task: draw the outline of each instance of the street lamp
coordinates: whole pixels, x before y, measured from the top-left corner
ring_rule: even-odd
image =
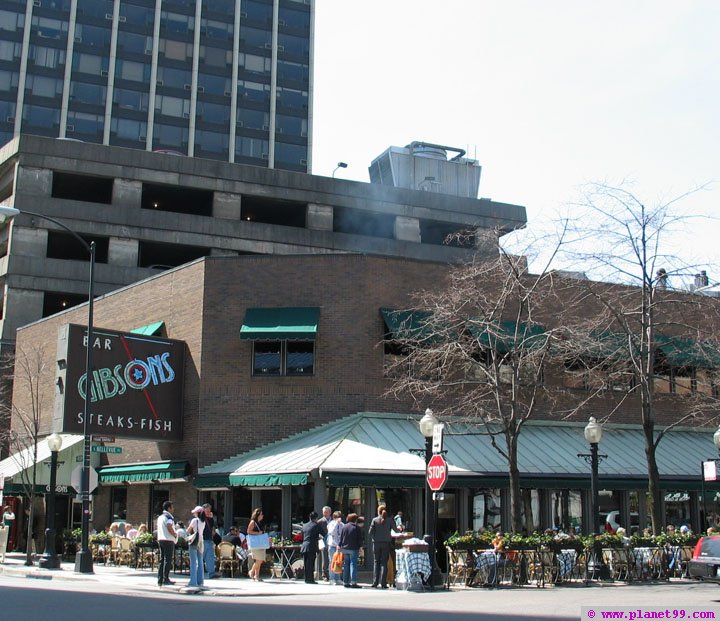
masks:
[[[425,491],[425,507],[426,533],[428,538],[430,562],[432,572],[429,580],[430,586],[437,586],[442,584],[442,576],[436,561],[435,541],[436,537],[436,509],[437,505],[433,497],[433,493],[426,482]],[[440,421],[429,407],[419,422],[419,428],[421,433],[425,439],[425,449],[424,453],[426,470],[433,455],[432,449],[434,428]]]
[[[713,441],[715,446],[718,451],[718,452],[720,456],[720,426],[715,432],[713,435]]]
[[[93,311],[95,259],[95,241],[88,243],[77,233],[61,222],[49,216],[43,214],[6,206],[0,206],[0,215],[8,219],[15,217],[20,214],[29,215],[47,220],[65,230],[78,240],[89,254],[90,261],[88,295],[88,317],[85,374],[86,381],[83,416],[83,435],[84,439],[81,481],[82,514],[81,523],[81,550],[76,554],[75,567],[75,573],[93,573],[92,557],[89,547],[89,519],[90,509],[89,505],[90,495],[89,487],[91,442],[90,431],[90,405],[91,395],[90,384],[92,373]]]
[[[332,176],[333,179],[335,176],[336,171],[341,168],[344,169],[348,167],[348,164],[344,162],[340,161],[342,162],[338,162],[336,167],[333,171]]]
[[[602,438],[602,428],[597,422],[595,417],[590,417],[589,421],[584,430],[584,435],[585,439],[590,445],[591,485],[591,529],[593,533],[597,532],[598,526],[599,497],[598,484],[598,470],[600,459],[598,452],[598,445]]]
[[[55,511],[56,489],[56,474],[58,462],[58,453],[62,447],[62,438],[58,433],[54,433],[47,437],[47,443],[51,453],[49,491],[46,502],[46,519],[45,542],[45,549],[43,554],[39,561],[39,567],[47,569],[58,569],[60,566],[60,560],[57,554],[56,549]]]

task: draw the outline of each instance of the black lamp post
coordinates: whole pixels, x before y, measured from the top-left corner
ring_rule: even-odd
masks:
[[[715,432],[713,435],[713,441],[715,446],[718,451],[718,455],[720,456],[720,426]]]
[[[602,428],[597,422],[595,417],[590,417],[589,421],[584,430],[584,436],[586,440],[590,445],[591,485],[591,517],[590,524],[592,533],[599,532],[599,501],[598,478],[599,464],[602,457],[598,453],[598,445],[602,438]],[[583,455],[587,460],[588,455]]]
[[[54,433],[47,437],[47,443],[51,453],[49,491],[46,500],[46,519],[45,542],[45,549],[43,554],[39,561],[39,567],[47,569],[58,569],[60,566],[60,560],[56,551],[55,507],[56,491],[56,474],[58,462],[58,453],[62,447],[62,438],[58,433]]]
[[[93,573],[92,557],[89,544],[90,489],[89,491],[91,442],[90,429],[90,410],[91,392],[90,387],[92,372],[93,312],[94,290],[95,255],[95,242],[86,242],[81,236],[66,225],[52,217],[39,213],[4,206],[0,206],[0,216],[12,218],[20,214],[28,215],[44,219],[51,222],[65,230],[78,240],[89,254],[90,261],[88,295],[88,318],[85,375],[86,379],[83,418],[83,433],[84,439],[81,481],[82,514],[81,523],[81,548],[76,556],[75,571],[79,573]]]
[[[430,562],[432,571],[429,582],[432,587],[442,585],[443,579],[436,560],[436,512],[437,504],[433,497],[433,493],[426,481],[425,492],[425,523],[426,527],[425,532],[428,538]],[[434,414],[432,410],[428,408],[419,422],[420,431],[425,439],[425,447],[424,454],[426,470],[433,455],[432,449],[434,426],[440,422]]]

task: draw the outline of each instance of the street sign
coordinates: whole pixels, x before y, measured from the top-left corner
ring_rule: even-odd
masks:
[[[115,441],[115,437],[111,436],[97,435],[92,434],[92,441],[95,442],[114,443]]]
[[[432,491],[437,492],[441,491],[447,482],[448,474],[448,468],[447,463],[442,455],[436,454],[438,455],[433,455],[428,463],[426,476],[428,485]]]
[[[93,445],[91,448],[91,452],[102,453],[107,453],[118,454],[122,453],[123,449],[121,447]]]
[[[433,425],[432,448],[432,453],[442,453],[443,449],[443,439],[444,423],[440,423]]]
[[[73,470],[71,476],[71,486],[79,493],[81,493],[82,465],[78,465]],[[89,469],[89,488],[88,493],[92,493],[98,486],[98,476],[97,471],[91,467]]]

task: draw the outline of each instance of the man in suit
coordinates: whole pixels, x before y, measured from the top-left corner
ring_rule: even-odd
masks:
[[[309,515],[309,521],[303,525],[302,529],[303,539],[301,550],[303,555],[304,569],[304,579],[306,584],[316,584],[314,577],[314,572],[317,555],[319,548],[319,542],[322,535],[322,529],[318,521],[318,514],[313,510]]]

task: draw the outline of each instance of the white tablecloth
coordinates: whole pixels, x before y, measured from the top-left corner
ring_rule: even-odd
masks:
[[[405,584],[411,582],[410,578],[419,573],[424,581],[428,579],[432,571],[428,553],[422,552],[410,552],[406,550],[397,549],[395,554],[396,562],[396,582]]]

